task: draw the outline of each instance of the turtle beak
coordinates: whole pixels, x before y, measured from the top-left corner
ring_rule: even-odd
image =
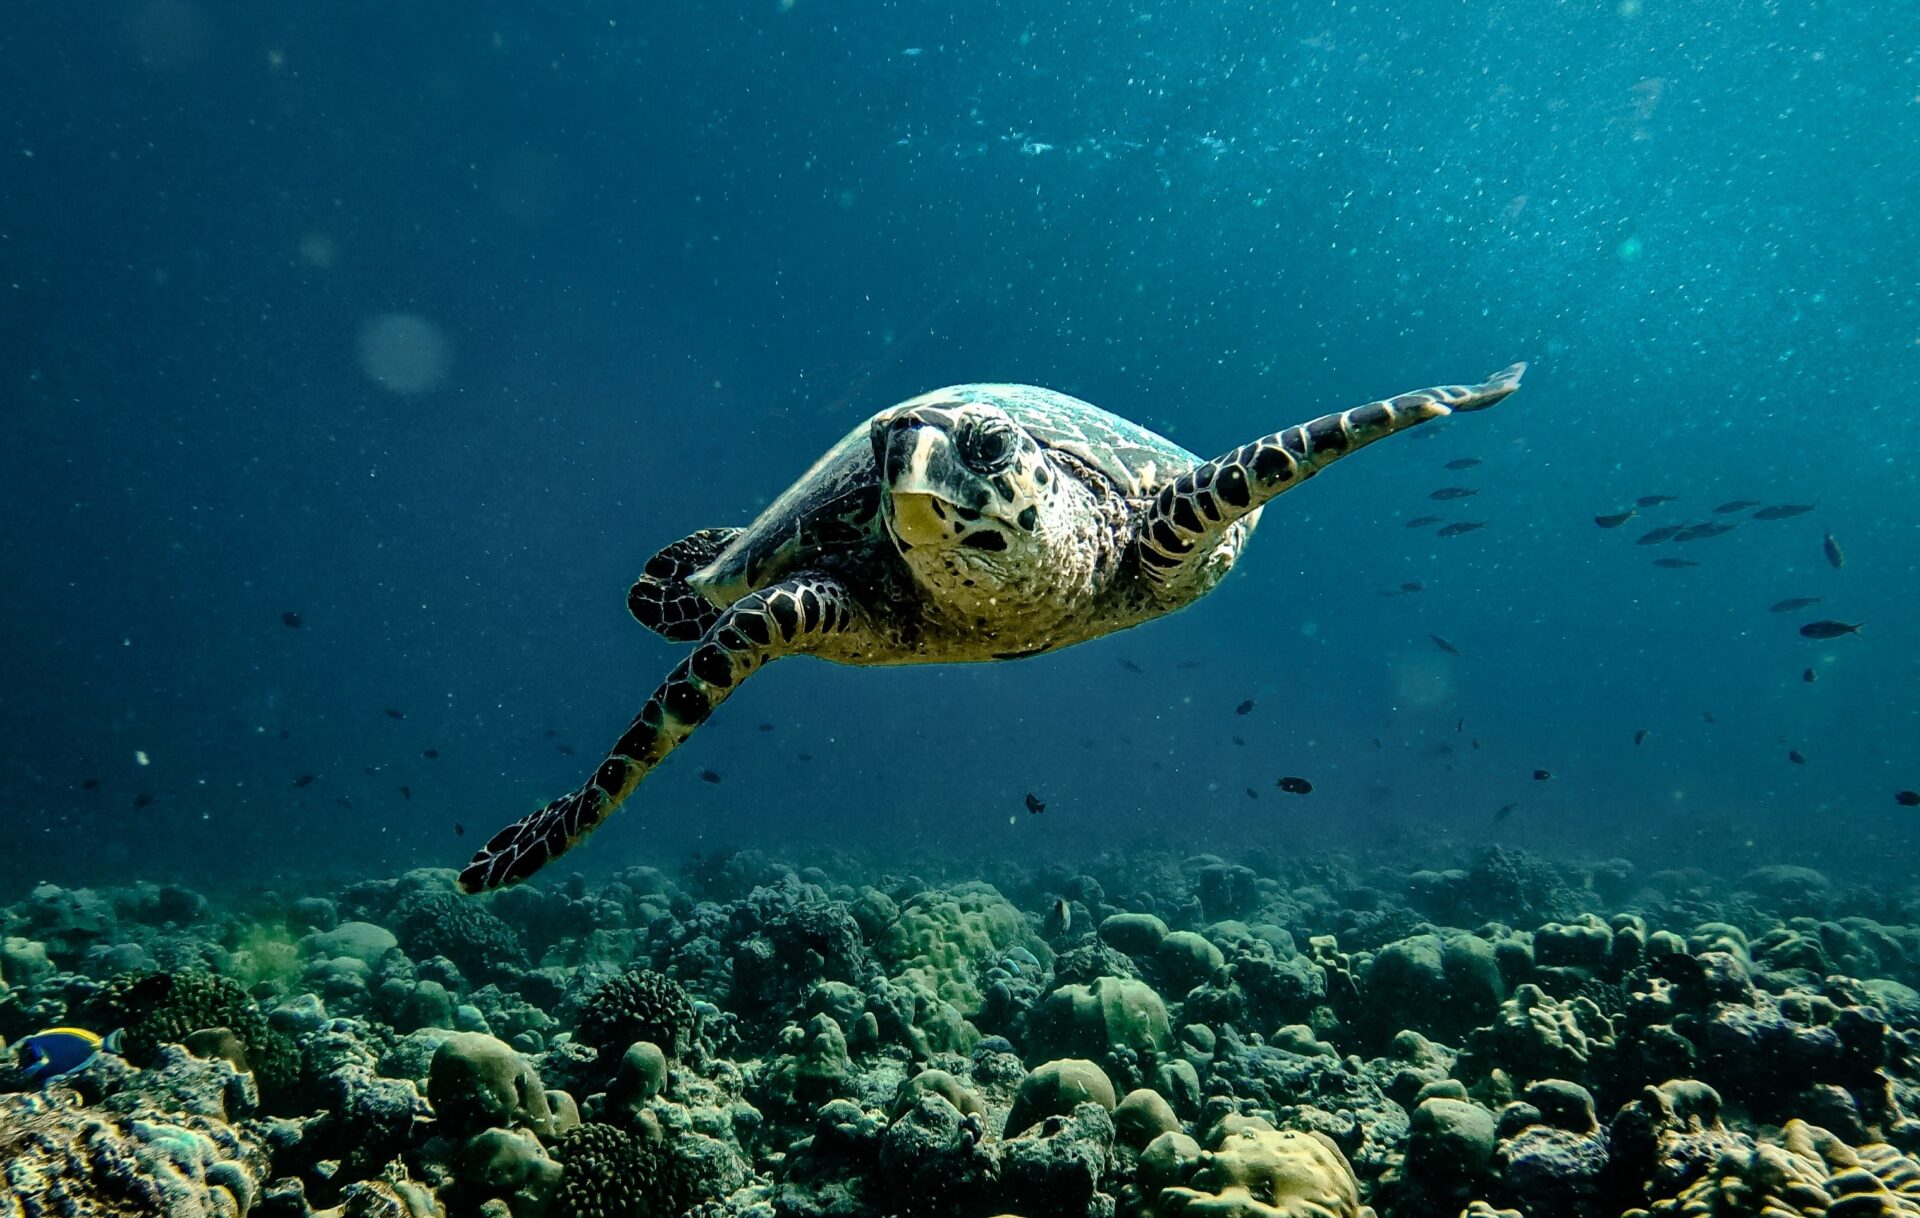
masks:
[[[952,537],[948,508],[941,498],[934,494],[894,490],[890,496],[890,519],[892,530],[899,540],[909,546],[933,545]]]
[[[894,534],[906,546],[930,545],[952,540],[957,531],[954,506],[948,487],[956,460],[950,441],[940,428],[922,423],[907,415],[876,421],[873,437],[876,463],[887,490],[887,518]]]

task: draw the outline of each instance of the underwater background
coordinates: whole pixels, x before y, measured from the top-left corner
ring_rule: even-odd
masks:
[[[1912,391],[1920,361],[1920,167],[1911,30],[1854,5],[832,5],[222,6],[160,0],[92,9],[31,5],[7,25],[5,241],[9,442],[0,451],[10,653],[0,791],[12,829],[0,881],[331,869],[344,874],[460,859],[476,834],[576,785],[678,654],[627,617],[623,591],[651,552],[694,528],[746,522],[858,419],[921,390],[970,379],[1044,383],[1146,424],[1205,456],[1326,411],[1531,360],[1526,392],[1499,410],[1397,439],[1276,502],[1233,578],[1201,607],[1122,635],[1014,666],[858,671],[794,662],[764,674],[599,835],[582,868],[771,841],[1057,856],[1156,833],[1226,842],[1349,844],[1391,834],[1750,862],[1836,846],[1862,866],[1920,843],[1890,792],[1920,784]],[[1659,550],[1633,538],[1742,497],[1818,510]],[[1794,627],[1819,616],[1870,624],[1862,636],[1810,643]],[[1440,508],[1487,527],[1452,539],[1402,522]],[[1660,493],[1677,498],[1607,532],[1591,519]],[[1273,779],[1297,771],[1317,784],[1311,800],[1275,800]],[[1793,596],[1824,598],[1800,616],[1766,611]],[[1844,570],[1822,557],[1823,532],[1845,543]],[[1427,492],[1454,484],[1479,495],[1434,505]]]
[[[780,1174],[772,1130],[805,1130],[816,1099],[894,1092],[880,1061],[970,1052],[974,1041],[875,1026],[859,1084],[726,1075],[824,1016],[801,982],[743,1008],[732,963],[672,964],[689,941],[734,944],[825,901],[832,983],[860,985],[919,900],[985,935],[950,1006],[1020,1062],[967,1076],[997,1137],[1019,1077],[1073,1040],[1017,1003],[1122,974],[1157,984],[1180,1026],[1232,1027],[1233,1002],[1181,997],[1159,936],[1205,931],[1232,970],[1257,938],[1318,977],[1317,1006],[1273,1000],[1249,1046],[1294,1026],[1367,1058],[1412,1024],[1340,1007],[1340,984],[1427,1008],[1453,999],[1372,976],[1373,957],[1422,923],[1524,931],[1585,916],[1609,941],[1676,935],[1667,956],[1738,957],[1767,992],[1761,926],[1872,915],[1902,947],[1773,960],[1777,969],[1919,985],[1920,713],[1920,225],[1920,65],[1910,10],[1824,3],[1059,3],[291,4],[122,0],[19,6],[0,27],[0,566],[0,933],[0,991],[0,1041],[91,1012],[100,1035],[161,1000],[114,975],[238,977],[256,1073],[270,1021],[308,1063],[260,1081],[264,1111],[314,1111],[316,1037],[491,1031],[606,1122],[605,1082],[631,1033],[587,984],[649,962],[706,1021],[668,1094],[695,1112],[733,1111],[733,1214],[909,1212],[894,1202],[740,1199]],[[1139,628],[1016,664],[857,669],[797,660],[760,674],[585,845],[498,913],[520,939],[501,957],[415,951],[457,868],[492,831],[581,782],[682,651],[632,622],[624,592],[651,553],[696,528],[746,524],[860,419],[956,381],[1032,382],[1074,394],[1208,457],[1310,417],[1429,385],[1467,382],[1526,359],[1526,386],[1502,406],[1397,436],[1273,502],[1232,576],[1200,604]],[[1805,1115],[1847,1142],[1920,1146],[1904,1115],[1920,1070],[1896,1051],[1794,1083],[1855,1089],[1857,1129],[1798,1090],[1763,1099],[1714,1078],[1751,1133]],[[1424,1035],[1459,1046],[1532,980],[1543,1003],[1589,1001],[1617,1022],[1642,956],[1581,940],[1504,975]],[[1567,1195],[1426,1177],[1334,1132],[1368,1199],[1387,1214],[1454,1213],[1483,1196],[1542,1215],[1619,1212],[1631,1189]],[[1419,1066],[1494,1114],[1537,1078],[1580,1078],[1610,1115],[1674,1066],[1619,1025],[1610,1073],[1489,1071],[1493,1048]],[[367,925],[399,932],[411,1008],[326,972],[387,947],[302,940]],[[1101,1213],[1005,1185],[923,1212]],[[1920,1047],[1919,996],[1828,996]],[[1200,1064],[1208,1095],[1275,1107],[1248,1072]],[[557,1058],[549,1028],[599,1019],[599,1058]],[[253,1176],[301,1178],[314,1207],[353,1200],[292,1159]],[[1122,1095],[1176,1051],[1156,1042],[1110,1074]],[[1196,1096],[1178,1117],[1203,1144],[1231,1136]],[[380,1074],[425,1080],[436,1040]],[[1859,1098],[1873,1069],[1896,1079],[1891,1109]],[[393,1161],[451,1163],[390,1130]],[[1102,956],[1051,972],[1098,924]],[[993,968],[1014,1007],[979,1006]],[[495,1202],[443,1187],[452,1214]]]

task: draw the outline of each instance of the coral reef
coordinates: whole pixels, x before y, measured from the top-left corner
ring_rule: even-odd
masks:
[[[1252,1215],[1292,1218],[1614,1218],[1618,1215],[1920,1215],[1920,930],[1902,923],[1920,894],[1867,893],[1798,867],[1641,875],[1618,859],[1573,868],[1502,848],[1413,873],[1251,852],[1242,859],[1145,852],[954,879],[882,875],[847,862],[799,870],[750,852],[515,889],[481,904],[453,896],[445,872],[417,871],[320,894],[223,897],[162,885],[74,891],[43,884],[0,910],[0,1034],[8,1045],[60,1024],[125,1033],[121,1052],[102,1051],[49,1086],[0,1060],[0,1218],[86,1215],[185,1218],[785,1218]]]

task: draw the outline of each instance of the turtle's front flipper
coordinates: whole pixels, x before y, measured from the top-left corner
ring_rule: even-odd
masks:
[[[459,875],[459,885],[467,892],[482,892],[522,880],[581,841],[627,798],[651,769],[680,744],[753,672],[773,658],[812,651],[828,638],[855,626],[857,610],[842,584],[818,575],[799,575],[748,595],[723,612],[685,661],[676,666],[650,698],[588,784],[495,834]]]
[[[1277,495],[1345,455],[1393,433],[1454,412],[1487,409],[1517,389],[1526,365],[1518,362],[1477,385],[1436,386],[1332,414],[1261,438],[1193,469],[1162,489],[1143,517],[1138,531],[1140,566],[1149,584],[1176,598],[1190,594],[1185,585],[1210,563],[1229,529]]]
[[[698,639],[718,620],[721,610],[692,589],[686,581],[688,576],[714,560],[743,530],[731,527],[700,530],[668,545],[651,558],[627,595],[630,612],[639,622],[670,641],[689,642]]]

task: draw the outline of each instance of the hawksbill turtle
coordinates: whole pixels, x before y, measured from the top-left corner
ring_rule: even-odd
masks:
[[[1062,393],[1026,385],[966,384],[935,390],[878,412],[845,436],[748,526],[704,529],[672,543],[649,559],[627,600],[634,617],[668,640],[695,645],[660,684],[588,782],[492,836],[458,877],[466,892],[486,891],[524,879],[583,839],[763,664],[799,653],[856,666],[1018,659],[1109,634],[1181,609],[1214,588],[1231,569],[1268,500],[1367,444],[1431,419],[1492,406],[1517,389],[1525,365],[1517,363],[1478,384],[1435,386],[1334,413],[1264,436],[1209,462],[1138,425]]]

